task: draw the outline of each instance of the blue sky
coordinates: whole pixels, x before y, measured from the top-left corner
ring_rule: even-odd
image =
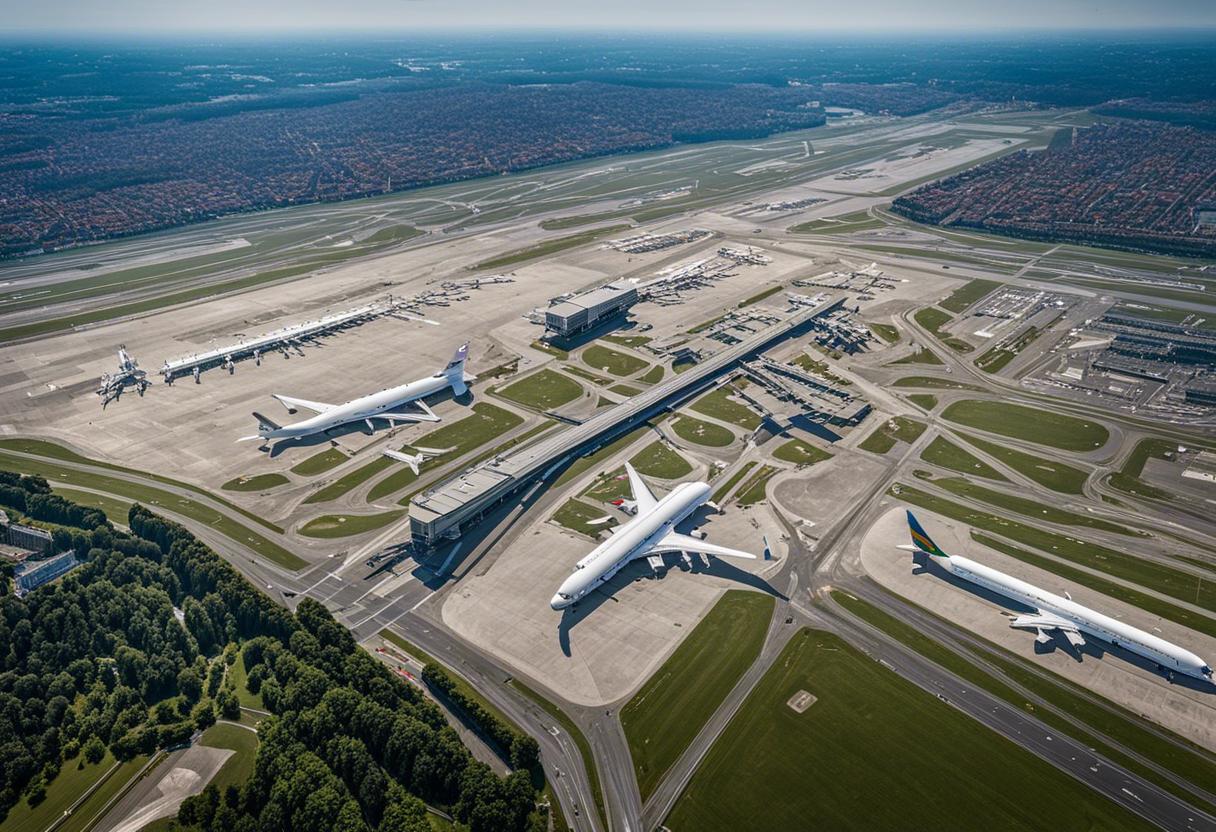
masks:
[[[839,32],[916,32],[1166,28],[1185,29],[1216,27],[1216,0],[1007,0],[995,3],[981,0],[874,0],[853,4],[832,0],[611,0],[402,0],[139,0],[0,0],[0,30],[106,34],[166,32],[235,32],[270,33],[390,30],[405,32],[434,29],[591,29],[604,31]]]

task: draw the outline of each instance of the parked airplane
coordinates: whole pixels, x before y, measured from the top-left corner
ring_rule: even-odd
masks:
[[[386,457],[406,464],[415,475],[419,475],[421,463],[436,458],[444,454],[455,450],[455,448],[437,449],[416,447],[418,453],[413,455],[390,449],[383,450],[382,455]]]
[[[257,412],[253,414],[259,423],[257,435],[244,437],[239,441],[301,437],[323,432],[351,422],[364,421],[370,430],[374,430],[372,419],[382,419],[391,423],[417,421],[439,421],[439,417],[421,400],[450,387],[456,396],[467,392],[467,384],[476,378],[463,372],[468,350],[467,342],[459,348],[445,368],[428,377],[358,398],[339,405],[321,403],[276,394],[272,395],[294,414],[299,408],[314,411],[317,415],[288,426],[281,426]],[[404,411],[397,409],[410,404],[415,404],[418,410]]]
[[[625,464],[634,500],[637,505],[636,515],[624,524],[610,530],[611,537],[577,563],[574,571],[562,584],[550,602],[553,609],[560,610],[572,605],[609,580],[622,568],[633,560],[666,551],[692,552],[707,555],[756,559],[753,554],[712,544],[691,536],[677,533],[674,528],[708,500],[712,489],[705,483],[685,483],[678,486],[661,499],[656,499],[645,483],[630,464]]]
[[[1010,621],[1010,627],[1036,630],[1036,642],[1044,644],[1051,642],[1051,631],[1060,632],[1074,648],[1084,645],[1086,635],[1111,644],[1155,662],[1159,670],[1172,680],[1175,672],[1213,682],[1213,669],[1198,656],[1177,645],[1076,603],[1066,592],[1064,598],[1045,591],[1028,583],[966,558],[946,554],[929,537],[912,513],[908,510],[907,519],[913,544],[899,547],[904,550],[924,553],[949,573],[1035,610],[1034,614],[1013,616]]]

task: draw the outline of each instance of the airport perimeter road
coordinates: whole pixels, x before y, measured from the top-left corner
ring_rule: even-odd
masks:
[[[1055,766],[1105,796],[1163,829],[1180,832],[1216,832],[1216,819],[1195,809],[1178,798],[1093,752],[1084,745],[1066,736],[1059,735],[1025,712],[975,687],[942,668],[924,659],[878,631],[826,605],[811,610],[794,603],[793,608],[810,620],[828,618],[831,629],[889,669]]]

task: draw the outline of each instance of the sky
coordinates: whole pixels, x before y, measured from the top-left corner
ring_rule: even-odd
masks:
[[[980,0],[874,0],[853,4],[832,0],[619,0],[407,0],[108,0],[0,0],[0,31],[106,35],[171,33],[329,33],[340,31],[511,30],[563,29],[613,31],[812,32],[920,32],[1132,29],[1191,29],[1216,27],[1216,0],[1008,0],[999,3]]]

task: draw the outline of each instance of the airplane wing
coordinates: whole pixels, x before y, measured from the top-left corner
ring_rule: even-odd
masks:
[[[629,479],[631,489],[636,506],[637,513],[643,514],[651,510],[658,502],[642,478],[630,464],[626,461],[625,466]]]
[[[738,550],[709,543],[691,536],[671,532],[651,547],[650,552],[663,551],[674,551],[693,552],[713,556],[723,557],[721,556],[749,559],[756,559],[756,555]]]
[[[1030,615],[1020,615],[1013,618],[1010,622],[1010,627],[1026,629],[1034,629],[1038,631],[1037,641],[1044,643],[1050,640],[1049,631],[1054,630],[1061,632],[1073,647],[1079,647],[1084,645],[1085,641],[1074,622],[1049,613],[1044,613],[1040,611]]]
[[[318,413],[323,413],[333,408],[334,405],[306,400],[272,393],[272,397],[278,400],[290,411],[294,413],[297,410],[302,408]]]

